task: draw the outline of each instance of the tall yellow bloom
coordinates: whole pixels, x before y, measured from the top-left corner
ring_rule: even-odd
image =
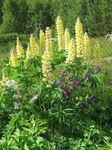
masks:
[[[12,67],[16,67],[17,65],[17,55],[15,51],[14,50],[13,48],[10,53],[10,63]]]
[[[51,54],[52,48],[52,42],[51,29],[48,27],[47,26],[45,33],[45,50],[50,52]]]
[[[101,61],[100,46],[100,45],[98,41],[96,41],[96,45],[95,46],[93,56],[94,54],[94,62],[95,64],[99,64]]]
[[[67,52],[69,48],[70,38],[70,34],[68,28],[65,29],[64,38],[65,45],[65,49]]]
[[[90,39],[87,33],[88,32],[85,32],[84,37],[84,57],[86,61],[89,61],[90,59],[91,54],[90,43]]]
[[[76,22],[75,28],[76,40],[77,56],[80,57],[84,56],[83,55],[84,46],[83,41],[83,37],[84,35],[83,30],[83,26],[79,18],[78,18]]]
[[[42,55],[45,50],[45,35],[43,31],[41,29],[40,31],[39,37],[40,41],[40,52]]]
[[[24,56],[24,50],[22,45],[18,37],[17,38],[16,50],[17,52],[17,58],[25,57]]]
[[[26,58],[30,58],[34,56],[33,55],[30,47],[30,43],[28,43],[26,54]]]
[[[2,80],[3,82],[7,81],[8,78],[7,77],[4,70],[2,70]]]
[[[67,56],[66,63],[71,64],[72,64],[76,55],[76,51],[75,40],[72,38],[69,44],[68,55]]]
[[[65,49],[64,48],[64,30],[63,23],[59,15],[56,20],[56,26],[57,34],[58,46],[59,50]]]
[[[43,55],[42,58],[42,69],[43,77],[43,81],[47,83],[50,82],[50,81],[52,77],[52,72],[51,74],[52,69],[51,62],[51,57],[49,51],[46,50]]]
[[[36,41],[36,39],[34,35],[32,34],[31,33],[30,40],[30,44],[31,54],[30,52],[31,56],[32,57],[39,56],[40,52],[39,54],[39,47]]]

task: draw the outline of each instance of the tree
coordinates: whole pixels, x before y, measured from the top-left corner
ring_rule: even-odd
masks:
[[[2,12],[3,0],[0,0],[0,25],[2,23],[2,19],[3,13]]]
[[[33,1],[29,1],[29,8],[28,17],[27,28],[27,32],[31,32],[30,33],[32,32],[39,33],[40,29],[44,29],[44,31],[47,26],[51,27],[53,23],[54,18],[53,17],[53,11],[51,3],[49,0],[31,0]]]
[[[26,0],[6,0],[4,1],[3,10],[3,22],[1,28],[2,26],[2,31],[3,33],[12,32],[24,33],[26,30],[27,17],[28,7]]]

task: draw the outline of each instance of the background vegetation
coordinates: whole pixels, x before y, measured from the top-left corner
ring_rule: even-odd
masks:
[[[63,18],[65,26],[69,27],[73,34],[74,34],[74,30],[73,25],[75,22],[78,15],[81,19],[85,27],[86,31],[88,31],[93,36],[105,35],[107,33],[112,31],[112,1],[110,0],[58,0],[31,0],[33,1],[27,0],[1,0],[0,3],[0,16],[1,32],[4,33],[14,32],[21,33],[25,33],[38,32],[40,28],[45,29],[46,26],[54,27],[54,21],[57,15],[59,15]]]

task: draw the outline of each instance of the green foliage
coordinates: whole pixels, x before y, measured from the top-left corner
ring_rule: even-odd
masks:
[[[71,149],[75,150],[82,149],[93,150],[111,147],[112,130],[111,123],[111,105],[112,107],[111,98],[111,92],[106,94],[103,90],[107,89],[111,80],[111,76],[107,78],[104,71],[99,68],[99,66],[95,66],[85,63],[82,58],[75,58],[73,65],[69,65],[64,63],[66,54],[62,52],[60,54],[60,58],[58,58],[59,53],[58,53],[56,45],[54,48],[54,56],[52,65],[53,67],[53,75],[52,82],[47,85],[42,81],[43,76],[41,70],[41,58],[37,57],[30,59],[18,59],[19,62],[17,67],[14,68],[7,64],[4,69],[5,72],[8,77],[8,81],[1,82],[0,89],[0,129],[1,133],[0,146],[3,150],[8,149],[30,149],[34,150],[37,149],[44,150],[42,149],[55,150],[57,149],[62,150]],[[106,101],[104,100],[106,95]],[[112,89],[110,87],[110,92]],[[107,137],[107,140],[104,138]]]
[[[26,48],[27,46],[29,36],[28,35],[24,35],[20,34],[20,35],[16,33],[9,33],[7,34],[0,34],[0,38],[1,48],[0,50],[2,51],[6,50],[8,52],[13,46],[14,48],[16,44],[16,40],[18,36],[22,42],[22,43]]]
[[[18,1],[12,0],[5,0],[3,6],[3,21],[2,25],[1,32],[5,33],[16,32],[21,33],[25,31],[26,27],[27,19],[28,21],[27,14],[28,8],[26,0],[16,0]]]
[[[112,24],[111,20],[112,16],[112,1],[110,0],[104,1],[106,0],[99,0],[95,1],[91,0],[75,0],[77,1],[72,0],[66,1],[68,0],[57,0],[57,3],[53,0],[53,5],[55,13],[54,12],[56,18],[57,14],[59,14],[63,19],[64,20],[64,24],[68,27],[69,27],[72,32],[73,33],[74,33],[74,29],[72,25],[73,25],[77,18],[78,15],[81,19],[84,25],[87,32],[93,36],[105,35],[107,33],[112,31]]]
[[[80,17],[84,25],[85,29],[91,36],[95,36],[104,35],[112,31],[112,2],[111,0],[95,0],[97,1],[89,0],[61,0],[31,0],[33,1],[27,0],[4,0],[3,4],[1,3],[1,4],[0,8],[3,5],[3,13],[1,10],[0,21],[2,23],[1,28],[1,32],[4,33],[14,32],[21,33],[29,33],[33,32],[38,33],[40,29],[40,28],[45,29],[46,26],[54,27],[55,21],[57,15],[60,15],[63,19],[65,26],[69,28],[73,35],[74,33],[74,29],[73,25],[75,22],[78,16]]]
[[[3,0],[0,0],[0,24],[1,24],[3,20],[2,19],[3,13],[2,12]]]
[[[0,145],[1,149],[6,150],[16,150],[20,149],[29,150],[34,150],[38,149],[42,150],[44,149],[48,150],[53,149],[53,144],[51,143],[45,138],[44,137],[48,129],[47,129],[46,125],[46,121],[45,121],[41,119],[37,116],[35,119],[33,115],[32,114],[29,118],[28,115],[28,114],[24,116],[23,115],[21,112],[12,116],[7,126],[6,127],[5,131],[4,136],[0,142]]]
[[[28,40],[28,36],[26,35],[20,35],[16,33],[10,33],[8,34],[0,34],[0,43],[4,43],[5,44],[16,41],[17,36],[18,37],[23,41],[27,41]]]
[[[21,34],[20,35],[16,33],[9,33],[7,34],[0,34],[0,57],[1,55],[0,62],[0,71],[1,69],[0,74],[0,80],[1,78],[2,72],[2,68],[4,68],[4,64],[8,62],[9,53],[11,49],[11,48],[16,46],[16,38],[19,37],[22,43],[25,48],[27,47],[27,44],[29,39],[29,35],[25,35]]]
[[[112,73],[107,68],[107,61],[104,67],[105,61],[100,65],[89,64],[83,60],[84,59],[75,57],[72,65],[67,64],[65,63],[67,52],[63,51],[58,51],[57,45],[53,43],[52,72],[52,80],[47,84],[43,81],[42,66],[42,62],[40,56],[29,59],[25,58],[19,58],[16,67],[12,67],[8,60],[6,60],[6,65],[1,65],[8,80],[4,81],[0,81],[0,150],[38,150],[45,150],[86,150],[107,150],[112,148],[112,125],[111,127],[112,120],[111,115],[112,117]],[[93,1],[84,1],[80,0],[75,2],[72,0],[68,1],[64,0],[60,1],[40,1],[39,0],[27,1],[20,0],[16,1],[12,0],[5,0],[3,10],[4,14],[2,27],[2,31],[9,32],[33,32],[38,33],[39,28],[44,28],[48,25],[50,26],[54,24],[54,19],[59,13],[64,19],[65,25],[71,29],[74,34],[74,30],[71,24],[76,19],[77,15],[80,16],[85,24],[85,28],[94,35],[104,34],[111,29],[110,21],[111,13],[110,15],[111,9],[108,10],[107,17],[104,13],[110,6],[111,1],[108,0],[108,8],[107,6],[107,2]],[[6,49],[10,49],[10,47],[15,46],[15,41],[18,35],[25,47],[28,40],[28,35],[19,35],[17,33],[5,34],[7,35],[1,34],[0,36],[1,50],[4,49],[2,45],[6,45],[8,42]],[[102,56],[110,55],[111,43],[108,43],[101,39],[100,46]],[[104,28],[103,32],[99,27]],[[108,18],[108,22],[104,21]],[[111,67],[109,62],[108,66]]]
[[[29,1],[28,19],[27,22],[27,33],[36,32],[34,33],[39,33],[40,29],[44,29],[44,31],[47,26],[51,27],[51,26],[54,22],[54,18],[52,5],[50,1],[46,0],[48,1],[44,0],[32,0],[34,1]]]
[[[12,0],[6,0],[4,1],[3,10],[3,22],[1,28],[1,32],[6,33],[14,32],[21,33],[29,33],[34,32],[39,33],[37,32],[41,29],[39,28],[44,28],[44,30],[46,26],[51,26],[53,22],[53,16],[51,4],[47,1],[32,1],[34,2],[23,0],[16,0],[18,1]]]

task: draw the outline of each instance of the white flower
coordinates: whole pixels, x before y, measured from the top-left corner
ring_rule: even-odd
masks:
[[[20,106],[22,105],[16,102],[14,102],[14,109],[21,109],[22,106]]]
[[[15,80],[10,80],[6,81],[6,86],[8,87],[12,87],[15,86],[13,87],[17,86],[17,84]]]
[[[20,99],[22,99],[22,95],[19,93],[17,93],[13,95],[13,98]]]
[[[30,103],[33,103],[37,100],[38,96],[39,95],[35,95],[31,98]]]

